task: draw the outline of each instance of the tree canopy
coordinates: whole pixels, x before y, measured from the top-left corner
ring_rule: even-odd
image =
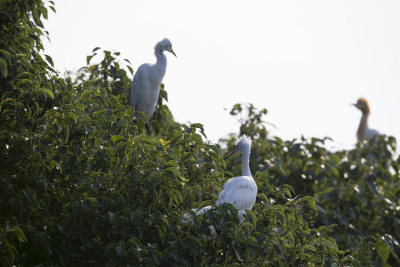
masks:
[[[239,117],[240,135],[247,134],[252,140],[250,167],[258,187],[258,196],[253,209],[247,212],[244,224],[239,223],[236,209],[230,204],[216,206],[215,202],[227,179],[240,174],[241,164],[239,156],[224,160],[224,154],[234,147],[237,135],[231,134],[216,144],[207,141],[206,130],[201,123],[177,123],[167,106],[168,94],[163,84],[152,124],[153,136],[146,135],[144,120],[140,117],[133,123],[135,112],[128,104],[128,97],[134,71],[129,61],[116,52],[95,48],[75,77],[61,77],[54,68],[52,58],[45,54],[41,39],[48,36],[42,22],[50,8],[55,12],[54,2],[2,0],[0,6],[0,262],[3,266],[116,265],[260,265],[283,266],[299,265],[324,266],[399,266],[400,203],[399,158],[395,159],[396,141],[393,137],[382,136],[368,143],[358,144],[354,149],[331,152],[324,145],[325,139],[284,140],[270,136],[264,122],[267,110],[259,110],[251,104],[235,104],[230,114]],[[213,207],[208,213],[196,217],[189,223],[183,220],[184,214],[208,205]],[[214,225],[218,236],[210,241],[202,237],[209,235],[209,225]]]

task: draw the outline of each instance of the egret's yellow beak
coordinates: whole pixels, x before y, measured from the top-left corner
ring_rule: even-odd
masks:
[[[224,156],[224,159],[227,159],[231,157],[235,154],[237,153],[237,149],[235,149],[231,151]]]

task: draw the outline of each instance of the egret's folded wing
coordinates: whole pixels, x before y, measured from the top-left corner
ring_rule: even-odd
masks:
[[[234,205],[238,209],[251,209],[254,204],[256,197],[257,191],[257,187],[254,182],[250,180],[248,176],[240,176],[231,179],[226,182],[223,189],[219,195],[218,199],[216,203],[218,205],[225,203],[230,203]]]

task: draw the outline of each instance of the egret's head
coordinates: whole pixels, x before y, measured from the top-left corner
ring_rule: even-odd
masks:
[[[245,135],[243,135],[236,144],[237,150],[242,153],[246,151],[249,151],[251,146],[251,140]]]
[[[250,151],[251,145],[251,140],[245,135],[243,135],[236,143],[236,148],[230,152],[225,155],[224,158],[227,159],[237,153],[242,153]]]
[[[172,45],[169,39],[165,38],[164,39],[157,43],[155,47],[155,50],[167,51],[171,53],[176,57],[176,55],[172,48]]]
[[[362,113],[367,114],[371,113],[370,112],[370,110],[369,105],[367,100],[363,98],[359,98],[357,102],[358,103],[353,104],[355,107],[362,111]]]

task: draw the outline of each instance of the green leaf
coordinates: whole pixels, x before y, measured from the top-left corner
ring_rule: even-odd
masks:
[[[0,110],[1,112],[1,107],[7,103],[9,102],[13,102],[15,100],[11,98],[7,98],[1,102],[0,105]]]
[[[203,128],[203,124],[199,123],[195,123],[191,124],[191,127],[200,128],[202,129]]]
[[[43,26],[40,16],[39,10],[37,9],[33,9],[32,12],[32,17],[36,25],[42,28],[43,28]]]
[[[306,196],[301,198],[301,202],[303,206],[303,211],[305,216],[310,218],[317,215],[318,214],[318,210],[316,207],[316,202],[314,198],[310,196]]]
[[[128,69],[131,74],[133,75],[133,68],[131,66],[127,66]]]
[[[302,201],[305,205],[306,206],[312,209],[315,209],[316,207],[316,202],[314,198],[310,196],[305,196],[301,198],[301,203]]]
[[[167,101],[168,101],[168,96],[167,92],[163,89],[161,89],[160,92],[161,97]]]
[[[104,109],[100,109],[98,110],[94,112],[93,113],[94,118],[95,117],[105,114],[105,110]]]
[[[121,151],[125,149],[127,145],[127,142],[123,141],[121,142],[119,142],[116,146],[117,151]]]
[[[20,85],[26,84],[28,86],[33,86],[33,83],[31,79],[21,79],[17,81],[17,84]]]
[[[94,54],[90,55],[88,55],[86,59],[87,64],[88,66],[90,62],[93,57],[97,55],[95,52]]]
[[[40,113],[40,106],[39,105],[35,100],[34,104],[36,109],[35,113],[38,114]]]
[[[54,63],[52,58],[48,55],[45,55],[45,57],[48,63],[49,62],[50,63],[52,67],[54,67]]]
[[[389,256],[390,250],[390,249],[386,243],[382,240],[379,240],[376,244],[376,246],[377,252],[380,258],[386,263],[387,260]]]
[[[1,58],[0,59],[0,68],[1,74],[2,74],[4,78],[6,78],[8,73],[7,66],[7,64],[5,60]]]
[[[255,227],[257,223],[257,218],[255,213],[251,210],[246,210],[247,216],[249,220],[249,222],[253,224]]]
[[[177,167],[178,165],[176,161],[174,160],[170,160],[166,162],[165,165],[171,167]]]
[[[263,193],[260,193],[258,196],[258,198],[262,199],[264,202],[264,204],[269,203],[268,197]]]
[[[286,197],[290,197],[292,196],[290,191],[288,187],[286,186],[288,185],[282,185],[278,188],[279,192],[280,192],[286,196]]]
[[[53,99],[54,99],[54,95],[52,91],[49,89],[45,88],[41,88],[40,91],[47,96],[48,96]]]
[[[40,7],[42,8],[39,8],[42,14],[45,19],[48,19],[48,13],[46,8],[44,7]]]
[[[16,226],[13,226],[8,232],[7,234],[11,234],[15,236],[20,242],[22,242],[26,241],[26,238],[22,230],[20,230],[22,229]]]
[[[69,138],[70,130],[69,124],[65,122],[63,122],[62,125],[62,129],[64,134],[64,138],[65,142],[68,142]]]
[[[117,142],[117,141],[122,139],[122,140],[126,141],[126,138],[123,136],[119,135],[115,135],[111,137],[112,142],[115,142],[113,143]]]
[[[2,58],[5,58],[7,60],[8,64],[11,64],[11,56],[9,52],[3,49],[0,49],[0,53],[2,56]]]
[[[32,74],[29,72],[23,72],[18,74],[17,74],[14,79],[15,81],[23,79],[28,79],[30,78]]]
[[[167,171],[171,172],[174,176],[176,178],[181,178],[181,176],[177,168],[178,167],[169,167],[165,169],[167,170],[165,171]]]
[[[76,114],[71,112],[71,113],[68,114],[68,117],[72,119],[75,123],[77,123],[78,117]]]
[[[95,47],[92,51],[93,53],[102,48],[98,47]]]

